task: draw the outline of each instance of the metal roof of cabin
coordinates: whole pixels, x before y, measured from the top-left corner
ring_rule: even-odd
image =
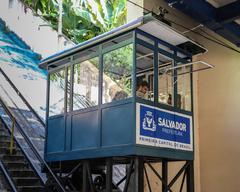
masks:
[[[193,49],[198,50],[194,52],[196,53],[191,53],[194,55],[208,51],[205,48],[183,35],[175,29],[168,25],[162,22],[155,18],[150,14],[143,16],[131,22],[114,29],[110,31],[93,38],[77,45],[73,47],[59,52],[48,57],[44,59],[40,62],[40,68],[47,69],[47,66],[53,62],[67,57],[86,48],[94,46],[96,44],[128,31],[136,29],[139,29],[160,39],[174,46],[185,45],[193,47]]]

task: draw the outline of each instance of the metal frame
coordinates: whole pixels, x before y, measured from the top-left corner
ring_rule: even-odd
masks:
[[[200,63],[204,65],[206,66],[200,69],[196,69],[194,70],[191,68],[190,72],[186,72],[179,74],[176,75],[178,76],[183,75],[189,73],[197,72],[200,71],[214,68],[214,66],[210,64],[203,61],[193,61],[195,62],[190,62],[179,65],[173,66],[175,67],[170,67],[166,68],[164,73],[166,73],[171,70],[176,70],[181,68],[184,67],[194,66],[194,64]]]
[[[103,59],[103,55],[107,53],[128,45],[132,43],[134,46],[133,51],[134,56],[133,59],[133,65],[132,78],[133,76],[132,95],[135,99],[136,87],[136,71],[134,71],[136,67],[136,58],[135,51],[136,49],[135,44],[139,44],[147,48],[152,50],[154,54],[154,73],[158,75],[158,53],[165,55],[171,59],[176,62],[174,67],[178,67],[177,62],[189,63],[190,58],[191,60],[190,54],[181,49],[163,41],[139,29],[134,30],[136,31],[129,31],[133,33],[132,38],[126,41],[120,43],[115,46],[111,46],[111,48],[102,49],[102,44],[117,37],[113,37],[110,39],[106,40],[99,45],[94,45],[94,46],[99,46],[99,52],[92,54],[91,58],[98,56],[99,58],[99,84],[98,95],[99,93],[98,103],[93,109],[96,107],[99,109],[103,106],[110,104],[108,103],[102,104],[102,93]],[[48,78],[47,101],[47,108],[46,119],[50,118],[49,117],[49,92],[50,82],[49,78],[51,74],[58,71],[65,70],[65,74],[67,74],[67,67],[70,66],[71,74],[71,85],[73,84],[73,65],[78,64],[78,60],[73,60],[74,54],[68,58],[70,58],[70,62],[68,62],[62,66],[49,70]],[[165,107],[169,109],[176,110],[183,113],[192,115],[192,112],[187,111],[180,109],[175,106],[173,108],[164,104],[158,103],[157,99],[158,89],[158,80],[156,75],[154,75],[155,79],[153,80],[155,81],[154,85],[155,91],[154,89],[155,96],[154,103],[159,106],[164,108]],[[71,86],[70,98],[70,111],[66,113],[66,101],[64,105],[64,113],[58,114],[61,115],[70,114],[74,113],[72,108],[73,100],[72,95],[73,97],[73,89]],[[144,41],[137,38],[135,34],[139,34],[153,40],[155,45],[152,45]],[[174,53],[172,54],[158,47],[159,43],[165,46],[170,48]],[[177,52],[181,52],[189,57],[185,58],[187,59],[183,59],[177,56]],[[92,108],[85,108],[77,111],[82,112],[87,111]],[[66,100],[66,90],[65,89],[64,96],[64,100]],[[65,84],[67,81],[67,75],[65,75]],[[122,35],[130,32],[128,31],[120,35]],[[176,99],[176,94],[172,97]],[[113,105],[119,101],[114,101]],[[178,93],[175,90],[174,93]],[[175,78],[174,82],[177,81]],[[88,49],[92,47],[88,47]],[[81,50],[83,51],[87,49]],[[53,116],[55,117],[59,115]],[[66,59],[61,59],[64,60]],[[66,89],[66,85],[65,88]]]
[[[190,60],[191,62],[191,55],[187,53],[179,48],[161,40],[139,29],[137,29],[136,31],[137,35],[138,33],[154,41],[154,45],[152,45],[144,41],[137,38],[136,39],[136,44],[139,44],[147,48],[152,50],[154,53],[154,74],[158,74],[158,53],[159,53],[168,57],[173,60],[174,64],[174,68],[178,67],[177,64],[178,62],[189,63]],[[154,103],[154,105],[159,107],[162,108],[171,110],[185,114],[189,115],[193,115],[193,111],[188,111],[178,108],[176,102],[177,104],[177,85],[175,82],[174,86],[174,90],[173,93],[174,93],[173,97],[174,101],[172,106],[165,104],[159,103],[157,98],[158,92],[158,76],[154,75],[154,98],[154,102],[142,100],[142,99],[137,98],[137,100],[146,104],[149,104]],[[159,44],[163,44],[165,46],[169,48],[173,51],[173,54],[166,51],[158,47]],[[181,52],[186,55],[187,55],[187,59],[183,59],[177,56],[177,52]],[[177,82],[177,77],[176,70],[174,70],[174,80],[172,81]],[[136,76],[134,76],[135,82],[136,80]],[[190,74],[190,79],[192,75],[193,74]],[[192,86],[191,88],[191,94],[192,92]],[[192,106],[192,102],[191,100],[191,104]],[[136,91],[136,90],[137,89],[133,90]],[[192,100],[192,95],[191,98]]]
[[[98,110],[100,116],[102,109],[130,102],[147,104],[193,116],[193,98],[191,95],[191,111],[184,110],[177,107],[177,84],[174,84],[173,99],[174,99],[173,106],[171,106],[164,104],[158,102],[158,76],[159,75],[154,75],[154,101],[149,101],[138,98],[136,98],[136,47],[138,43],[152,50],[154,55],[154,66],[153,70],[155,74],[159,74],[158,57],[158,52],[172,59],[174,67],[176,67],[178,62],[187,63],[191,62],[192,55],[177,47],[163,41],[139,29],[135,29],[134,31],[130,31],[134,34],[130,40],[123,42],[116,46],[112,46],[111,48],[103,49],[101,44],[95,44],[92,46],[99,46],[99,72],[98,105],[94,107],[73,111],[73,85],[71,85],[70,99],[71,106],[69,112],[66,112],[66,103],[63,116],[66,118],[66,116],[78,113],[84,113],[89,111]],[[126,192],[133,186],[135,192],[144,192],[143,182],[145,177],[149,191],[152,191],[147,169],[144,165],[148,165],[150,168],[156,175],[162,183],[162,191],[166,192],[171,190],[172,185],[178,180],[180,179],[180,175],[184,175],[181,184],[180,192],[183,190],[183,183],[186,182],[187,188],[187,192],[194,192],[193,177],[193,161],[188,160],[171,181],[168,181],[168,164],[173,161],[177,162],[179,159],[164,159],[158,158],[153,160],[149,157],[141,156],[137,156],[133,157],[123,157],[126,159],[124,163],[129,165],[128,167],[127,173],[116,185],[120,185],[125,179],[125,186],[123,191]],[[133,42],[133,59],[132,82],[132,98],[124,100],[111,102],[111,103],[102,104],[102,100],[103,66],[103,55],[118,48],[131,44]],[[92,175],[91,168],[95,166],[91,164],[92,160],[91,159],[87,160],[79,160],[83,178],[82,184],[82,190],[94,192],[95,188],[91,175]],[[106,192],[112,192],[112,165],[117,163],[119,161],[115,161],[115,157],[108,157],[103,160],[106,174]],[[65,66],[60,66],[66,71],[70,65],[71,73],[71,84],[73,84],[73,66],[78,62],[74,59],[72,54],[70,63]],[[150,162],[155,162],[162,163],[162,170],[161,177],[159,172],[151,166]],[[47,117],[48,119],[49,107],[49,92],[50,82],[49,78],[51,73],[59,69],[50,70],[50,74],[48,76],[47,109]],[[140,34],[154,41],[154,46],[142,40],[137,38],[137,34]],[[168,52],[160,48],[158,44],[163,44],[164,46],[169,48],[172,52]],[[176,55],[180,52],[186,56],[186,59],[181,58]],[[190,74],[191,88],[191,94],[193,93],[192,74]],[[131,177],[132,173],[134,173],[134,185],[130,186],[132,182]],[[176,70],[174,70],[174,81],[177,81],[177,77]],[[117,38],[112,36],[112,38],[104,41],[103,43],[112,39]],[[99,130],[102,131],[102,125],[100,125]],[[136,119],[136,114],[134,114],[134,118]],[[65,75],[65,83],[67,79]],[[76,171],[74,168],[72,172]],[[65,100],[66,98],[66,92],[65,94]],[[49,118],[55,118],[54,116]],[[128,31],[123,34],[130,32]]]
[[[76,113],[77,111],[81,113],[81,112],[85,112],[92,109],[94,110],[96,108],[100,109],[105,107],[109,105],[110,103],[102,103],[102,93],[103,63],[103,55],[107,53],[123,47],[132,44],[134,45],[134,36],[131,38],[125,41],[121,42],[114,46],[108,47],[104,49],[102,48],[102,44],[103,44],[111,40],[116,39],[116,36],[114,36],[110,39],[107,39],[99,44],[93,45],[92,47],[94,47],[99,46],[99,51],[98,53],[90,54],[90,59],[94,57],[99,57],[99,80],[98,93],[99,97],[98,100],[98,105],[88,108],[81,109],[74,111],[73,110],[73,105],[72,107],[73,101],[73,88],[71,88],[70,97],[70,104],[71,102],[70,111],[66,112],[66,102],[64,105],[64,113],[59,114],[54,116],[53,118],[57,117],[58,116],[66,115],[66,113],[70,114]],[[71,74],[71,86],[73,83],[73,69],[74,65],[79,63],[77,58],[76,60],[73,59],[74,55],[70,56],[69,55],[70,61],[71,62],[66,62],[65,64],[50,70],[48,75],[47,82],[47,105],[46,120],[52,117],[49,117],[49,107],[50,79],[50,75],[56,72],[63,70],[65,70],[65,74],[67,74],[66,70],[68,66],[70,66]],[[134,31],[127,31],[117,37],[119,37],[125,34],[130,33],[134,34]],[[66,90],[64,92],[64,100],[66,100]],[[65,84],[67,81],[67,75],[65,75]],[[119,101],[114,101],[110,104],[112,105],[112,103],[119,103]],[[91,47],[89,47],[81,51],[83,51],[87,50]],[[133,71],[132,72],[132,76],[134,76]],[[60,60],[65,60],[64,58]],[[131,91],[134,93],[134,90]],[[66,89],[66,85],[65,88]]]
[[[82,173],[82,177],[78,179],[81,184],[81,189],[83,192],[87,191],[94,192],[98,192],[102,191],[111,192],[115,189],[115,190],[125,192],[131,191],[136,192],[145,192],[144,183],[146,183],[146,187],[149,192],[153,192],[153,183],[149,178],[149,174],[153,173],[154,177],[162,184],[157,188],[163,192],[173,192],[173,187],[175,183],[179,182],[179,186],[176,190],[176,186],[174,189],[174,192],[182,192],[184,188],[188,192],[194,192],[193,167],[193,161],[182,161],[183,165],[177,170],[171,180],[169,180],[169,165],[174,162],[167,159],[152,159],[148,157],[138,156],[131,156],[119,161],[116,157],[111,157],[103,159],[93,160],[83,160],[64,178],[68,177],[78,171]],[[120,177],[118,183],[114,183],[112,178],[113,174],[113,165],[116,165],[120,163],[126,167],[126,173],[121,179]],[[97,173],[93,171],[95,161],[101,162],[96,165],[100,165],[105,168],[103,168],[101,173]],[[98,175],[103,178],[101,183],[96,184],[94,179],[94,175]],[[154,166],[152,163],[157,163],[161,167],[155,168]],[[118,187],[123,183],[124,183],[122,190]],[[101,190],[97,188],[101,185]]]

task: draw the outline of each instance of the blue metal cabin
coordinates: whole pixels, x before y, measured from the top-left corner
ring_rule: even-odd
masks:
[[[48,162],[98,158],[132,156],[138,156],[162,158],[176,160],[194,160],[194,148],[193,125],[192,77],[193,67],[192,56],[206,51],[204,48],[177,32],[169,26],[148,15],[130,23],[64,51],[56,54],[42,61],[40,67],[48,70],[47,113],[47,129],[46,134],[45,157]],[[148,93],[138,98],[138,82],[147,81],[149,85]]]

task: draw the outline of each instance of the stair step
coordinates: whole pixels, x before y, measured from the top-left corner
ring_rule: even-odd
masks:
[[[2,138],[4,136],[8,136],[10,139],[10,137],[9,133],[5,132],[1,131],[3,132],[0,132],[0,138]],[[0,129],[1,129],[1,128],[0,127]]]
[[[4,160],[9,161],[21,161],[25,160],[25,157],[22,155],[15,155],[17,154],[12,155],[8,154],[10,155],[4,155],[3,158]]]
[[[31,170],[26,170],[28,169],[24,170],[25,169],[21,170],[9,170],[10,174],[14,177],[35,177],[36,176],[35,172]]]
[[[1,146],[0,144],[0,154],[9,154],[9,146]],[[15,148],[13,151],[13,154],[17,155],[21,155],[22,153],[22,152],[19,148]]]
[[[7,132],[7,131],[4,127],[3,129],[0,125],[0,132]],[[0,122],[0,124],[1,124],[1,123]]]
[[[38,186],[42,184],[41,183],[40,180],[36,177],[13,177],[13,179],[15,182],[17,186],[36,186],[34,185]]]
[[[29,164],[25,162],[19,161],[12,162],[10,161],[5,161],[4,164],[10,169],[17,169],[15,168],[20,169],[25,168],[29,168]]]
[[[20,186],[19,188],[18,186],[19,192],[45,192],[46,191],[44,187],[42,186]]]
[[[0,139],[0,146],[5,147],[9,147],[10,145],[10,140],[3,139],[5,140]],[[14,141],[14,145],[15,147],[15,143]]]
[[[11,137],[7,135],[0,135],[0,142],[2,140],[6,141],[10,141]],[[15,141],[14,142],[15,144]]]
[[[9,172],[14,171],[12,172],[17,171],[32,171],[32,169],[28,167],[24,167],[20,168],[9,168],[8,170]]]

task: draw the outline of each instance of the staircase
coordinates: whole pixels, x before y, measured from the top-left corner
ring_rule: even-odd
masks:
[[[8,131],[1,121],[0,134],[0,159],[1,159],[11,178],[16,187],[17,191],[22,192],[41,192],[45,191],[44,185],[42,183],[40,179],[33,170],[32,166],[31,165],[23,154],[18,145],[14,141],[14,149],[12,155],[9,153],[10,139],[10,135]]]

